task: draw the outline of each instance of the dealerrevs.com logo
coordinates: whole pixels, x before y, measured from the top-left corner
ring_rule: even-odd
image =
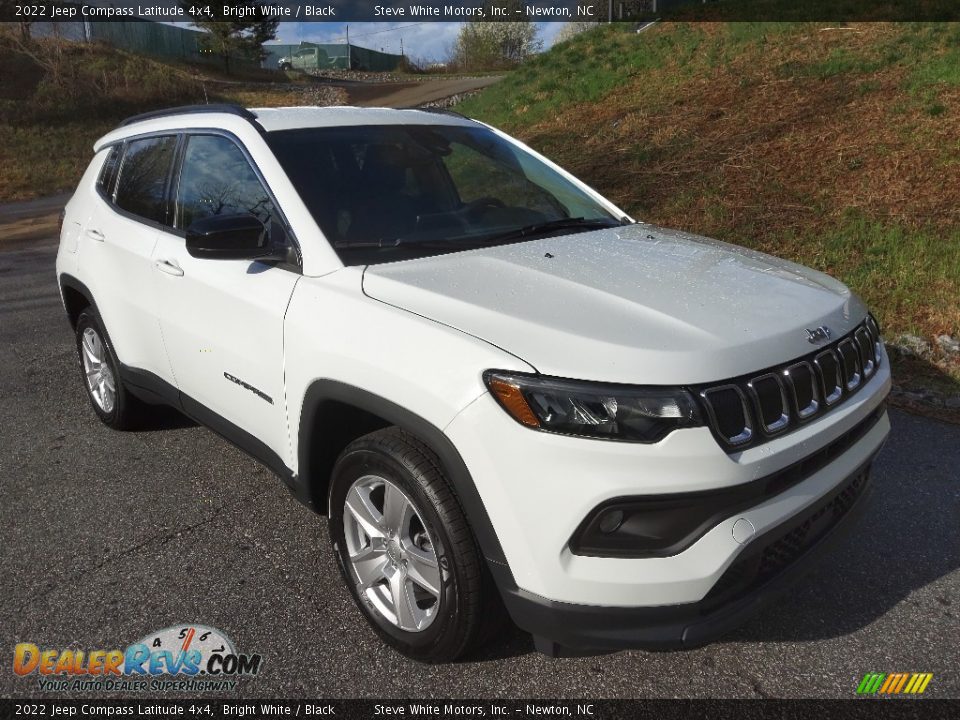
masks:
[[[166,628],[148,635],[124,649],[97,649],[87,651],[74,646],[58,649],[42,649],[33,643],[19,643],[14,648],[13,670],[20,677],[37,676],[38,689],[42,691],[174,691],[193,692],[209,690],[216,691],[230,691],[236,688],[239,678],[256,676],[262,668],[261,655],[238,653],[229,637],[215,628],[199,625],[180,625]]]

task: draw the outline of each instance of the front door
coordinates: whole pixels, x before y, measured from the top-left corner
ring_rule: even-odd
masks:
[[[284,315],[300,274],[291,269],[250,261],[198,259],[188,254],[182,233],[160,233],[154,252],[155,282],[158,301],[157,308],[167,353],[187,410],[195,402],[249,435],[265,445],[289,467],[290,453],[284,386]],[[197,134],[187,136],[175,197],[175,228],[183,231],[194,221],[214,215],[254,214],[274,233],[280,233],[277,211],[258,173],[234,139],[220,134]],[[200,417],[217,430],[216,419]]]

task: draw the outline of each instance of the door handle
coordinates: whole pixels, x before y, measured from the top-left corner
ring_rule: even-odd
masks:
[[[180,266],[174,260],[156,260],[155,265],[160,271],[173,276],[183,276],[184,272]]]
[[[104,242],[105,238],[103,233],[95,229],[86,229],[86,236],[91,239],[100,242]]]

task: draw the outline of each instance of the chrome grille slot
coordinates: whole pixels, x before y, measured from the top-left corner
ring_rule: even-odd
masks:
[[[854,337],[860,353],[861,366],[863,371],[864,378],[868,378],[872,376],[876,368],[875,355],[875,344],[868,331],[865,327],[861,327],[856,330]]]
[[[836,353],[832,350],[827,350],[817,355],[814,360],[814,364],[817,368],[820,379],[824,400],[827,406],[833,405],[841,399],[843,392],[843,383],[840,368],[840,363]]]
[[[841,359],[841,365],[843,372],[843,377],[846,389],[850,391],[855,390],[861,383],[862,378],[859,353],[856,342],[849,338],[840,342],[837,349]]]
[[[872,316],[868,316],[865,326],[874,344],[874,359],[877,366],[880,365],[882,357],[882,339],[880,329],[876,321]]]
[[[790,390],[791,395],[798,418],[802,421],[808,419],[816,413],[820,406],[819,399],[818,382],[813,367],[806,361],[792,365],[783,371],[783,375]]]
[[[750,441],[753,436],[751,417],[744,394],[737,385],[725,385],[703,391],[701,395],[705,401],[712,424],[729,445],[742,445]]]
[[[774,436],[822,415],[854,393],[875,375],[883,357],[879,327],[871,315],[866,320],[845,335],[821,349],[787,364],[715,385],[696,388],[706,409],[711,431],[731,453],[761,443]]]
[[[753,379],[747,383],[748,390],[753,400],[759,423],[764,432],[769,435],[775,434],[785,429],[790,422],[790,413],[785,390],[779,377],[772,372]]]

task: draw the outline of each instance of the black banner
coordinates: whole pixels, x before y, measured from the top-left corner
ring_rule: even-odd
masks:
[[[749,720],[773,717],[783,720],[830,720],[834,718],[854,719],[935,720],[957,717],[960,712],[960,700],[913,699],[787,700],[465,700],[244,700],[227,701],[197,698],[184,700],[152,699],[128,700],[0,700],[0,718],[175,718],[205,720],[220,718],[252,718],[259,720],[270,718],[421,718],[569,718],[607,720],[631,719],[672,720]]]
[[[552,22],[591,21],[640,22],[655,19],[691,21],[935,21],[960,20],[960,2],[956,0],[712,0],[705,2],[698,0],[238,0],[216,1],[198,0],[35,0],[0,0],[0,20],[30,22],[72,21],[95,22],[134,20],[169,22],[188,22],[207,19],[259,19],[286,22],[479,22],[518,21]]]

